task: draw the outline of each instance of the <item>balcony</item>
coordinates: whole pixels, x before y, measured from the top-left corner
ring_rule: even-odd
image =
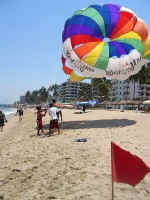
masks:
[[[129,96],[131,94],[128,92],[124,92],[123,95]]]
[[[139,90],[144,90],[145,88],[144,87],[140,87]]]
[[[141,97],[145,96],[145,93],[139,93],[139,97]]]

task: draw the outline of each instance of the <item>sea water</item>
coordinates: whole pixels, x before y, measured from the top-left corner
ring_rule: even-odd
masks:
[[[7,116],[11,114],[16,113],[16,108],[12,108],[4,107],[0,107],[0,110]]]

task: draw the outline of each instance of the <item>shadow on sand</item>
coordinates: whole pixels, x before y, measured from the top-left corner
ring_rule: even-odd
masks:
[[[67,121],[63,122],[63,125],[62,126],[64,130],[67,129],[85,129],[90,128],[88,129],[93,128],[115,128],[130,126],[135,124],[136,122],[135,120],[121,119],[104,119],[102,120],[94,120],[78,121]],[[44,125],[44,129],[48,129],[49,128],[49,124],[45,124],[47,125]]]

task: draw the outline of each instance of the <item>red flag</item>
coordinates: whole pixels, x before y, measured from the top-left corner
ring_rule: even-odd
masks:
[[[115,182],[120,182],[129,184],[133,186],[134,186],[140,182],[145,176],[146,174],[150,172],[150,168],[138,157],[125,150],[120,148],[119,146],[112,142],[111,144],[112,160],[112,180]]]

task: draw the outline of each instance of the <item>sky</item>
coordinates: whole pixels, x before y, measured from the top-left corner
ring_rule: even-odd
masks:
[[[39,89],[43,86],[47,87],[55,83],[59,84],[65,81],[68,77],[63,73],[61,61],[62,47],[62,33],[65,22],[76,10],[87,7],[92,4],[98,4],[113,3],[130,8],[136,13],[136,15],[143,19],[150,28],[150,0],[113,0],[109,1],[105,0],[77,0],[73,1],[69,0],[0,0],[0,103],[12,103],[17,100],[19,100],[19,96],[24,95],[27,90]]]

